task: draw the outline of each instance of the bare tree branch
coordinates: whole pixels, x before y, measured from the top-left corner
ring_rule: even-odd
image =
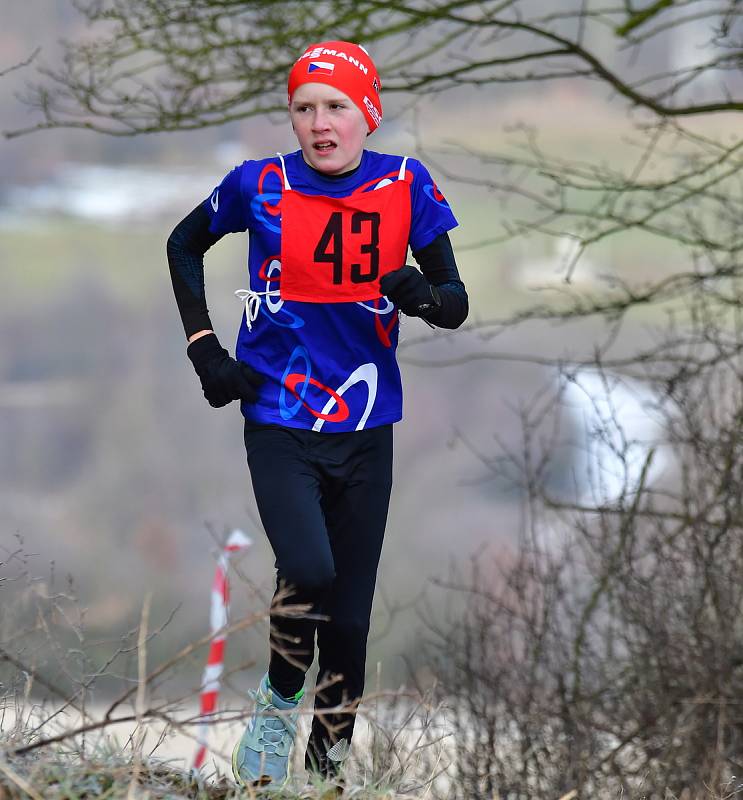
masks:
[[[30,65],[36,58],[41,51],[41,48],[36,48],[27,59],[23,61],[6,68],[0,69],[0,78],[1,78],[14,71]]]
[[[738,11],[726,7],[696,16],[716,24],[712,45],[721,53],[699,66],[655,76],[652,89],[641,89],[643,84],[621,74],[615,53],[608,59],[591,50],[594,30],[609,28],[616,38],[617,55],[630,36],[653,22],[673,30],[694,19],[677,15],[690,2],[658,2],[644,9],[628,11],[620,6],[572,3],[562,11],[538,10],[522,0],[435,0],[413,3],[389,3],[376,0],[327,0],[313,5],[290,0],[232,3],[198,0],[186,6],[179,0],[156,3],[152,0],[84,0],[77,5],[99,37],[88,43],[67,43],[61,68],[41,68],[43,80],[30,89],[24,100],[39,111],[43,119],[31,127],[5,133],[8,137],[53,127],[78,127],[120,136],[159,131],[199,129],[282,109],[285,77],[298,52],[310,41],[338,38],[356,40],[378,49],[385,92],[439,92],[462,86],[574,79],[600,82],[634,107],[666,119],[742,110],[743,100],[733,92],[702,102],[685,102],[682,91],[698,75],[733,69],[742,50],[737,38]],[[650,40],[647,31],[633,46]]]

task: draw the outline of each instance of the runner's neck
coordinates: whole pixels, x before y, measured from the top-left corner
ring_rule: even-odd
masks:
[[[362,162],[352,169],[339,174],[330,174],[319,171],[307,163],[307,162],[302,155],[302,159],[307,167],[317,176],[333,180],[338,180],[347,178],[357,172],[360,168]]]

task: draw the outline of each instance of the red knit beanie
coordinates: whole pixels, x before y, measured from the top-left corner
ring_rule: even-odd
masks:
[[[288,97],[290,102],[295,90],[302,84],[318,82],[333,86],[348,96],[363,113],[369,126],[369,131],[373,132],[382,121],[382,110],[379,94],[381,84],[377,70],[369,54],[360,45],[342,41],[329,41],[310,45],[295,63],[289,75],[288,84]]]

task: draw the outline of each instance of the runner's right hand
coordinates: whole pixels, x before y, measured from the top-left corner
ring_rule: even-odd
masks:
[[[265,377],[247,365],[232,358],[226,349],[221,346],[214,332],[194,340],[187,348],[187,354],[193,365],[200,380],[204,395],[211,406],[217,408],[225,406],[234,400],[244,400],[253,404],[258,398],[258,388],[265,382]]]

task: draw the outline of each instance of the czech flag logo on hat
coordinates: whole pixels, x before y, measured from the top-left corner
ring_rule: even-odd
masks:
[[[334,64],[330,62],[318,61],[310,61],[308,68],[308,74],[332,76],[334,71]]]

